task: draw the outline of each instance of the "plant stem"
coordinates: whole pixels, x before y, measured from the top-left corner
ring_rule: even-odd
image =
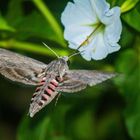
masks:
[[[63,36],[63,34],[60,26],[55,18],[52,14],[47,6],[47,4],[46,6],[42,0],[33,0],[34,3],[40,11],[44,16],[46,20],[47,20],[54,31],[57,35],[59,40],[60,40],[62,46],[66,46]]]
[[[22,50],[34,53],[45,55],[50,56],[54,56],[54,54],[49,51],[46,47],[43,47],[43,45],[38,45],[31,43],[26,42],[22,42],[14,40],[7,40],[5,41],[0,41],[0,45],[1,47],[9,49],[10,48]],[[55,52],[59,53],[58,54],[63,56],[64,55],[68,55],[68,52],[66,50],[62,50],[58,49],[55,48],[55,50],[54,48]]]

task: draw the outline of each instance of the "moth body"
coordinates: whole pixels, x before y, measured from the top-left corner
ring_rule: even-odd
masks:
[[[39,86],[37,87],[35,92],[32,97],[30,105],[29,112],[30,117],[32,117],[40,110],[48,104],[57,96],[58,92],[56,91],[56,87],[62,82],[63,78],[63,76],[68,69],[67,63],[65,59],[64,60],[63,57],[56,60],[55,60],[48,64],[48,66],[45,70],[45,77],[39,82]]]
[[[29,110],[29,115],[32,117],[40,110],[48,104],[57,96],[58,92],[63,92],[72,93],[80,91],[84,89],[88,86],[93,86],[109,79],[116,76],[116,73],[109,72],[105,72],[94,70],[70,70],[67,63],[68,59],[69,58],[75,55],[76,55],[76,53],[68,57],[67,56],[61,57],[58,58],[58,59],[51,62],[48,65],[41,62],[25,56],[20,55],[16,53],[3,49],[0,48],[0,74],[1,74],[5,77],[15,82],[21,83],[21,84],[33,86],[37,86],[36,90],[32,97]]]

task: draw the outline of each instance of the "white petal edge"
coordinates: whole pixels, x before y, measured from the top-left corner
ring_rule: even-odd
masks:
[[[111,22],[107,24],[109,25],[106,25],[105,31],[104,35],[105,34],[106,41],[107,40],[109,41],[107,42],[114,43],[119,41],[122,30],[122,26],[120,16],[120,8],[116,7],[114,9],[113,7],[114,14],[112,19],[108,21]]]
[[[108,3],[104,0],[90,0],[93,8],[95,11],[97,16],[100,20],[101,21],[104,15],[108,10],[109,12],[110,4]]]
[[[100,60],[106,57],[108,53],[108,51],[107,47],[108,47],[105,42],[104,39],[104,37],[103,32],[99,32],[96,36],[95,35],[89,45],[81,47],[79,50],[82,52],[84,50],[86,51],[83,53],[81,53],[82,57],[87,60],[88,60],[88,61],[92,59],[96,60]]]
[[[90,0],[74,0],[75,3],[69,2],[68,3],[63,13],[62,12],[61,20],[65,28],[64,33],[64,38],[68,41],[73,43],[74,44],[81,45],[92,32],[94,29],[94,27],[90,26],[92,24],[96,22],[96,23],[98,22],[98,18],[96,17],[95,13],[92,8],[91,5]],[[74,49],[74,46],[69,43],[69,47]],[[75,50],[77,47],[78,46],[75,46]]]

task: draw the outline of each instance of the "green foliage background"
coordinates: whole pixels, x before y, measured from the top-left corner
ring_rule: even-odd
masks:
[[[34,90],[34,88],[23,87],[9,82],[2,77],[0,79],[0,140],[81,140],[140,140],[140,66],[139,68],[140,60],[140,4],[139,0],[108,0],[111,6],[118,5],[121,7],[122,11],[121,17],[123,26],[123,30],[120,42],[121,50],[113,54],[111,54],[105,59],[101,61],[95,61],[87,62],[79,56],[74,57],[71,61],[70,69],[97,69],[107,71],[115,71],[124,74],[112,80],[111,80],[97,86],[88,88],[81,92],[74,94],[63,94],[59,100],[56,106],[54,105],[55,101],[52,102],[32,119],[27,115],[30,99]],[[67,55],[73,52],[67,46],[67,42],[64,41],[63,34],[63,28],[60,22],[60,16],[68,0],[24,0],[0,0],[0,47],[8,49],[42,61],[48,63],[56,57],[47,49],[43,46],[41,42],[45,42],[60,55]]]

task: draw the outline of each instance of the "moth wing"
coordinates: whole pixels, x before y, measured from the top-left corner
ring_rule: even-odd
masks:
[[[93,70],[71,70],[69,71],[68,71],[64,77],[64,80],[57,89],[59,91],[66,92],[70,92],[70,93],[79,91],[85,88],[86,88],[87,85],[92,86],[93,86],[102,82],[108,79],[115,77],[117,75],[114,73],[108,72],[104,72]]]
[[[36,85],[41,78],[43,77],[43,73],[47,65],[41,62],[28,57],[23,56],[13,52],[3,49],[0,48],[0,73],[5,77],[13,81],[27,85]]]

